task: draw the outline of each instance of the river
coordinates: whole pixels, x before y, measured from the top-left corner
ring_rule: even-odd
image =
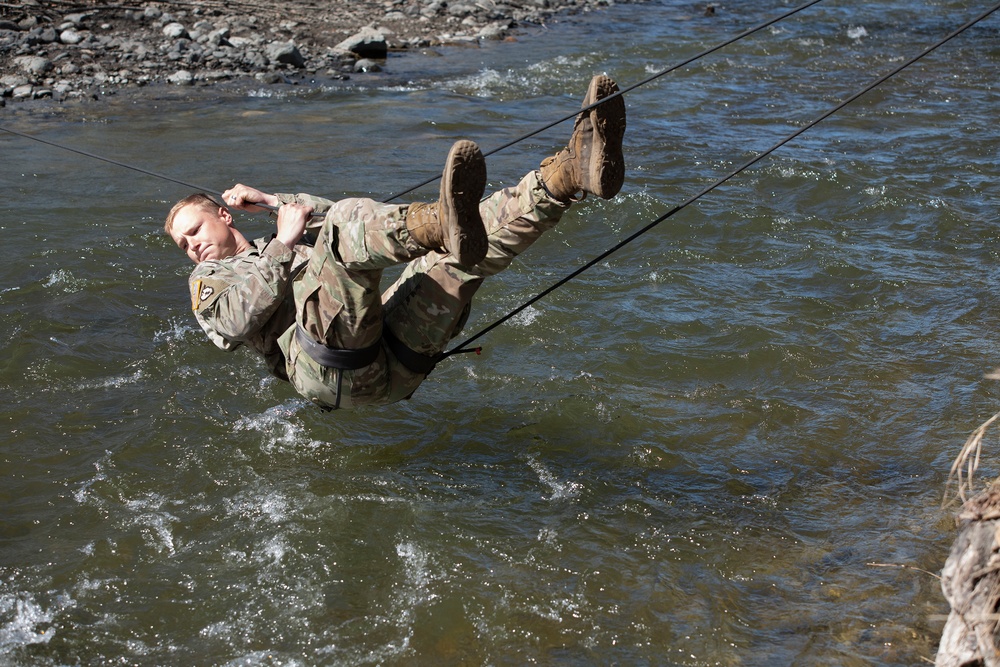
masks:
[[[187,187],[0,132],[3,244],[0,250],[0,663],[13,666],[116,665],[912,665],[933,657],[947,608],[936,578],[955,534],[951,508],[941,507],[949,468],[968,434],[1000,407],[998,385],[983,375],[1000,364],[996,203],[1000,179],[997,74],[999,17],[992,16],[662,223],[481,339],[483,353],[444,361],[409,401],[376,410],[325,414],[295,396],[247,352],[224,353],[208,343],[189,311],[186,259],[162,233],[162,218]],[[470,137],[489,150],[576,109],[591,75],[602,70],[628,86],[793,7],[779,2],[721,3],[712,17],[690,1],[660,0],[554,21],[511,42],[439,49],[440,56],[393,55],[384,72],[329,86],[261,87],[242,95],[150,90],[53,111],[7,106],[4,126],[218,191],[238,181],[273,191],[384,198],[436,174],[452,141]],[[987,8],[958,0],[826,1],[629,93],[626,184],[619,198],[583,201],[507,271],[480,289],[466,334],[476,332]],[[511,184],[566,141],[567,122],[489,157],[490,189]],[[269,233],[268,219],[247,215],[239,223],[251,236]],[[996,474],[996,437],[987,441],[983,475]],[[408,197],[433,198],[433,184]]]

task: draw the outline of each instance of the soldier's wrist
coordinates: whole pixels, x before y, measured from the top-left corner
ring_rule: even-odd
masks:
[[[294,257],[294,253],[292,249],[293,243],[291,247],[275,235],[267,244],[263,250],[262,254],[280,263],[290,262]]]

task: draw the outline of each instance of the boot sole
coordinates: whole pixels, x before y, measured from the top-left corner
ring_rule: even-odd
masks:
[[[485,188],[487,177],[485,160],[478,146],[472,141],[462,140],[455,143],[449,152],[442,178],[440,192],[441,222],[446,242],[446,248],[462,265],[472,266],[482,261],[487,253],[487,236],[479,207]]]
[[[588,168],[588,174],[591,187],[590,191],[601,198],[609,199],[618,194],[624,182],[625,168],[622,148],[626,124],[626,110],[623,97],[619,96],[598,106],[590,111],[590,119],[594,134]],[[619,88],[613,80],[603,74],[593,77],[582,106],[585,108],[618,92]]]

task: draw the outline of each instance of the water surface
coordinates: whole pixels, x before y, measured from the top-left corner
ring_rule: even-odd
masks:
[[[188,309],[186,260],[162,234],[162,218],[184,187],[11,136],[0,137],[4,241],[0,266],[0,474],[0,663],[14,665],[395,665],[430,664],[913,665],[934,654],[946,607],[934,578],[915,569],[939,571],[955,533],[940,505],[948,468],[968,433],[997,409],[997,387],[982,375],[999,364],[995,209],[1000,129],[996,122],[997,20],[992,17],[615,254],[483,339],[483,356],[461,355],[442,364],[409,402],[367,412],[324,414],[297,398],[248,353],[220,353],[202,335]],[[5,125],[220,191],[234,182],[325,195],[386,197],[437,173],[450,143],[467,136],[489,149],[576,109],[591,74],[606,71],[626,86],[789,8],[783,3],[737,3],[704,18],[698,5],[666,0],[556,22],[514,43],[441,50],[441,57],[393,57],[386,74],[328,87],[263,88],[219,99],[203,94],[124,95],[54,113],[8,107]],[[627,183],[618,199],[584,201],[509,270],[481,289],[467,333],[477,331],[978,13],[973,2],[822,3],[628,95]],[[489,158],[491,188],[513,183],[566,140],[566,123]],[[248,217],[241,222],[253,236],[269,233],[267,219]],[[409,197],[432,198],[432,185]]]

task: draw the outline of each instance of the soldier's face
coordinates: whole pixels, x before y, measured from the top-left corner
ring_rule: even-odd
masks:
[[[173,220],[170,235],[179,248],[196,264],[209,259],[222,259],[235,255],[238,251],[238,242],[234,233],[233,220],[228,211],[221,207],[215,210],[208,210],[195,205],[189,205],[178,211]]]

